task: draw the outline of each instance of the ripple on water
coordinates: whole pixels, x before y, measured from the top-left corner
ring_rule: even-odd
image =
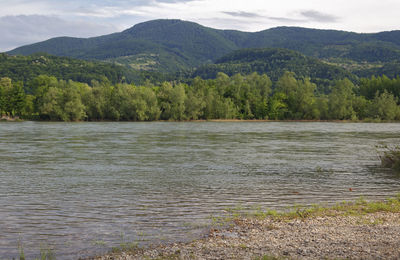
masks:
[[[47,123],[25,122],[16,124],[0,122],[0,258],[18,257],[17,245],[20,240],[28,257],[38,255],[40,247],[47,246],[54,248],[58,259],[67,259],[104,252],[113,246],[125,241],[139,240],[141,244],[190,239],[201,234],[203,225],[210,223],[210,215],[222,215],[226,208],[241,205],[249,208],[258,206],[272,208],[282,208],[296,204],[328,203],[357,198],[362,195],[375,199],[389,196],[399,191],[400,179],[377,166],[379,162],[375,148],[377,144],[399,143],[400,124],[282,123],[78,123]]]

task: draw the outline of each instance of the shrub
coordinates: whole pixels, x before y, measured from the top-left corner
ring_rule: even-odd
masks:
[[[386,149],[380,156],[381,162],[381,166],[386,168],[390,168],[398,172],[400,172],[400,145],[395,145],[397,146],[386,146],[385,149]]]

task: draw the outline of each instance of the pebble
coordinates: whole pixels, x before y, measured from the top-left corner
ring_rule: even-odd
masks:
[[[360,216],[342,216],[310,218],[302,220],[280,221],[269,218],[261,220],[244,218],[236,222],[235,226],[229,229],[216,231],[212,229],[208,237],[188,243],[159,246],[151,249],[144,249],[129,253],[112,254],[91,258],[95,260],[112,260],[150,259],[159,258],[163,259],[253,259],[264,256],[273,256],[294,259],[400,259],[400,213],[379,212]]]

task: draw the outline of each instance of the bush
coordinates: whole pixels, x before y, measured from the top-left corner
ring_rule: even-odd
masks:
[[[385,149],[386,149],[380,156],[381,161],[381,165],[382,167],[394,169],[395,171],[400,172],[400,145],[396,145],[398,146],[386,146]]]

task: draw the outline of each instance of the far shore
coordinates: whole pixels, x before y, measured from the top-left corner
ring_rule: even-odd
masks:
[[[0,121],[13,122],[14,122],[25,121],[23,120],[19,117],[18,116],[16,117],[4,116],[4,115],[0,117]]]
[[[20,122],[24,121],[41,122],[50,122],[55,123],[53,122],[72,123],[77,123],[94,122],[92,123],[101,122],[120,122],[124,123],[125,122],[129,123],[160,122],[174,122],[178,123],[195,122],[200,122],[198,123],[204,122],[239,123],[248,123],[252,122],[255,123],[274,123],[278,122],[285,123],[400,123],[400,121],[395,121],[373,120],[368,119],[366,120],[276,120],[262,119],[264,120],[258,119],[214,119],[184,120],[177,121],[169,120],[165,120],[143,121],[110,121],[106,120],[94,121],[62,121],[40,120],[33,120],[25,119],[18,117],[0,116],[0,122]]]

